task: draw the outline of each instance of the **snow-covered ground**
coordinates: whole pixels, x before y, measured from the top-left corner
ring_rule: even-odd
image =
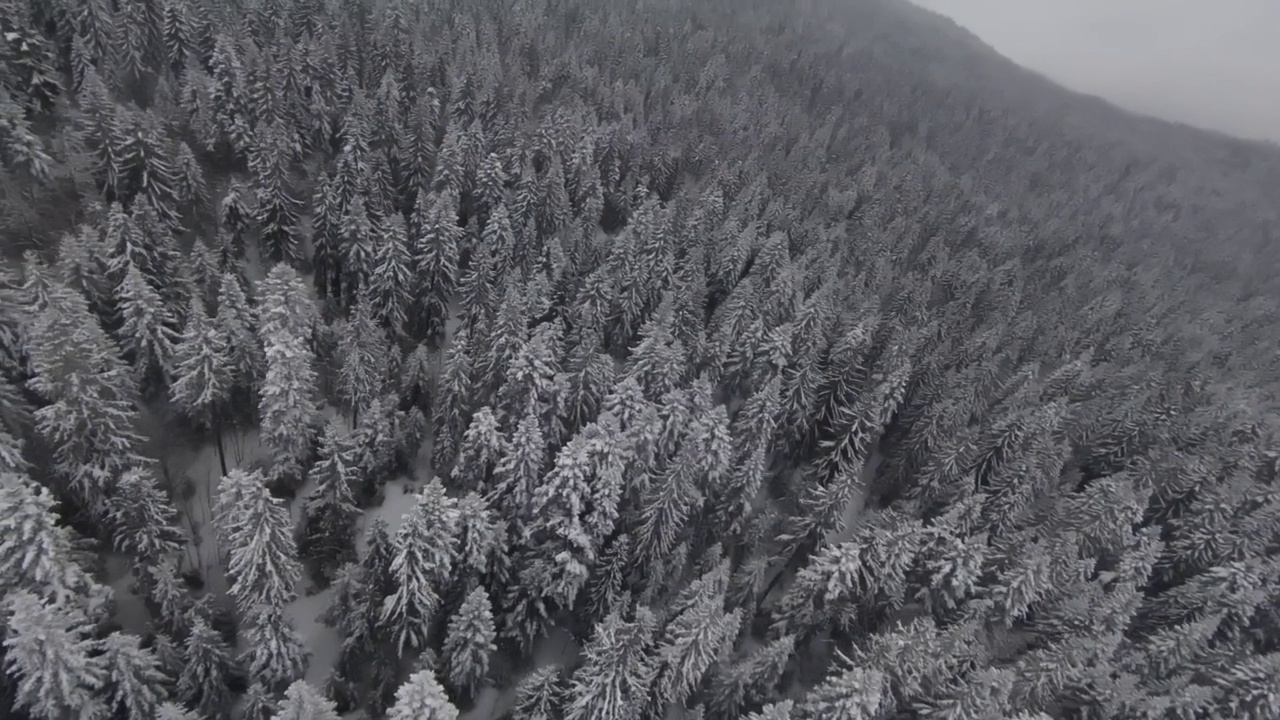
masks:
[[[117,553],[111,553],[105,557],[106,573],[106,584],[112,588],[115,605],[114,618],[125,631],[141,636],[149,632],[152,618],[142,599],[133,593],[130,587],[133,583],[132,568],[135,562],[131,557]]]

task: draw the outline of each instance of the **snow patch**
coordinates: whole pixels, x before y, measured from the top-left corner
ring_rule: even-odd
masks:
[[[105,557],[106,575],[106,584],[113,589],[114,609],[113,617],[126,632],[142,636],[150,632],[152,628],[152,617],[142,598],[134,593],[132,589],[134,582],[132,571],[135,562],[133,558],[119,553],[110,553]]]
[[[324,688],[328,677],[339,658],[342,639],[336,630],[323,624],[320,619],[332,601],[332,588],[309,596],[301,596],[286,607],[286,614],[300,635],[304,639],[311,654],[304,679],[316,688]]]

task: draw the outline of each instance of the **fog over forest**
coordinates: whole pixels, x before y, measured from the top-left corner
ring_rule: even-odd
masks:
[[[1002,54],[1077,91],[1097,95],[1128,109],[1249,139],[1280,141],[1280,47],[1276,34],[1280,28],[1280,4],[1271,0],[1230,0],[1215,3],[1196,0],[912,0],[917,4],[948,16],[983,39]]]

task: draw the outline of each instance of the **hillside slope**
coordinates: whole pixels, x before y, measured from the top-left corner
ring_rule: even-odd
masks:
[[[941,18],[895,0],[644,0],[629,4],[579,0],[0,0],[0,236],[11,255],[0,282],[0,716],[27,718],[513,720],[1273,720],[1280,715],[1280,422],[1276,397],[1275,150],[1130,115],[1022,71]]]

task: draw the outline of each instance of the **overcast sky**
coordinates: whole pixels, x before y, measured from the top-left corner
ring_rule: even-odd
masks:
[[[1280,141],[1280,0],[913,0],[918,4],[947,15],[1008,57],[1071,88],[1099,96],[1130,109],[1239,136]]]

